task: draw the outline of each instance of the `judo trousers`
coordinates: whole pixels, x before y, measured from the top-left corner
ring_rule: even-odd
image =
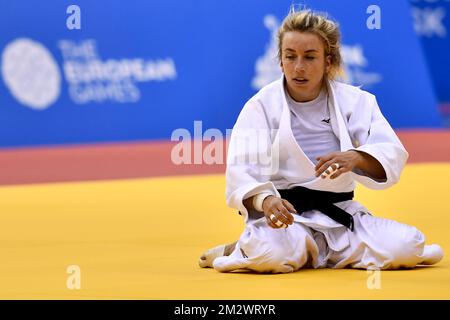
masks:
[[[356,212],[354,216],[354,232],[343,226],[332,228],[311,227],[301,222],[296,221],[286,229],[274,229],[267,224],[265,217],[248,222],[231,255],[216,258],[213,263],[214,269],[221,272],[228,272],[236,270],[249,270],[262,273],[287,273],[296,271],[302,268],[353,268],[375,270],[413,268],[423,260],[422,255],[425,243],[425,237],[417,228],[391,220],[374,216],[367,212]]]

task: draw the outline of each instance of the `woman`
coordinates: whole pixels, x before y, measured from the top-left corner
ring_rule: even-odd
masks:
[[[435,264],[443,258],[443,250],[437,245],[425,245],[425,236],[416,228],[383,218],[375,217],[362,205],[352,199],[356,181],[371,189],[385,189],[396,183],[409,155],[381,112],[373,95],[360,89],[334,80],[341,73],[340,34],[337,24],[324,16],[310,11],[293,11],[285,19],[278,33],[279,56],[283,77],[265,87],[247,102],[241,112],[233,129],[228,150],[226,181],[227,205],[237,209],[245,219],[246,227],[239,240],[232,244],[219,246],[209,250],[200,257],[200,267],[213,267],[221,273],[243,269],[267,273],[293,272],[302,268],[348,268],[381,269],[411,268],[419,264]]]

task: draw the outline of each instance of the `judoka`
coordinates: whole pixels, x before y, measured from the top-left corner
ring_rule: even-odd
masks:
[[[245,220],[245,229],[237,242],[212,248],[204,253],[199,260],[200,267],[212,267],[218,271],[249,270],[264,273],[284,273],[296,271],[302,268],[354,268],[382,270],[387,269],[412,268],[420,264],[431,265],[440,261],[444,253],[438,244],[426,245],[424,234],[415,227],[375,216],[361,204],[353,199],[356,181],[371,189],[386,189],[397,183],[408,157],[408,153],[381,112],[374,95],[361,89],[335,80],[342,72],[340,49],[340,31],[337,23],[321,14],[306,10],[289,12],[278,31],[279,59],[283,74],[280,79],[264,87],[244,105],[233,128],[228,148],[226,178],[226,204],[237,210]]]

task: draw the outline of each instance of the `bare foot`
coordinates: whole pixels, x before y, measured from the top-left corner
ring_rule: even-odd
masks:
[[[220,245],[208,250],[200,257],[199,262],[199,266],[203,268],[211,267],[213,266],[213,262],[217,257],[224,256],[229,256],[233,251],[236,245],[237,241],[236,242],[226,245]]]
[[[425,245],[424,247],[423,256],[424,260],[419,264],[428,265],[432,265],[437,263],[443,259],[444,253],[442,249],[439,245],[435,244],[430,244],[432,245]]]

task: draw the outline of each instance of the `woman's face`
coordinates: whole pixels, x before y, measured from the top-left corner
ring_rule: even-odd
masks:
[[[321,39],[318,35],[309,32],[289,31],[284,34],[282,41],[281,67],[286,79],[288,91],[292,98],[299,102],[303,102],[312,100],[317,97],[320,92],[322,85],[322,81],[325,73],[329,71],[331,65],[329,56],[325,57],[324,45]]]

